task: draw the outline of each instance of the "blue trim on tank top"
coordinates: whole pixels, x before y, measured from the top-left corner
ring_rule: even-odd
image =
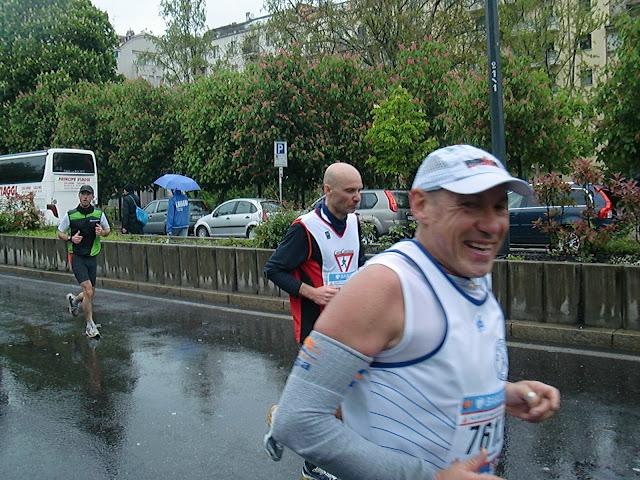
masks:
[[[426,256],[442,274],[451,285],[466,299],[475,305],[479,306],[484,304],[489,297],[488,292],[488,289],[483,299],[476,299],[469,295],[458,285],[450,278],[449,274],[445,271],[441,265],[426,249],[421,243],[414,239],[410,239],[409,241],[414,243]],[[484,279],[486,285],[486,279],[482,278]]]
[[[370,366],[373,368],[396,368],[408,366],[427,360],[438,352],[442,347],[447,339],[449,323],[446,312],[442,304],[433,287],[422,270],[414,260],[405,253],[401,251],[392,249],[386,251],[382,253],[395,253],[402,256],[421,276],[431,291],[434,297],[438,303],[443,313],[445,320],[445,331],[441,342],[434,350],[422,356],[415,359],[402,362],[380,362],[376,361],[372,362]]]

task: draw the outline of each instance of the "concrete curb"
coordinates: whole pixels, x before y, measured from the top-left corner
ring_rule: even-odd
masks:
[[[168,296],[185,299],[232,306],[254,310],[276,313],[289,314],[289,301],[282,298],[245,294],[231,293],[193,288],[189,288],[106,278],[98,277],[96,287],[163,296]],[[71,273],[52,271],[47,271],[24,267],[0,265],[0,273],[4,273],[50,281],[75,285],[76,281]]]
[[[640,331],[592,327],[578,328],[570,325],[542,323],[531,321],[508,320],[506,325],[508,341],[523,341],[535,343],[549,343],[575,347],[589,347],[627,353],[640,353]],[[193,288],[188,288],[99,277],[97,287],[146,294],[167,296],[255,310],[288,315],[289,311],[288,300],[276,297],[224,292]],[[16,266],[0,265],[0,273],[4,273],[58,282],[75,284],[75,279],[71,273],[41,270]]]

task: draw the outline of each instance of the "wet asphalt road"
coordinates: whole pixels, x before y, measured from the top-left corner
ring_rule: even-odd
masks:
[[[290,324],[284,316],[241,312],[232,309],[100,290],[95,303],[95,317],[103,335],[99,342],[88,341],[82,334],[83,322],[66,313],[64,294],[72,289],[60,284],[0,275],[0,480],[25,479],[297,479],[301,460],[289,451],[278,464],[267,459],[261,448],[265,410],[278,398],[295,353]],[[553,420],[539,426],[508,420],[502,476],[511,480],[579,479],[617,480],[640,479],[640,357],[515,344],[510,346],[511,379],[534,378],[557,385],[563,393],[563,410]]]

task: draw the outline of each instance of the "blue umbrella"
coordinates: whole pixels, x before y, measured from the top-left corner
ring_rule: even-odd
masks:
[[[202,189],[200,187],[192,178],[177,174],[165,174],[154,181],[154,183],[166,189],[175,190],[180,190],[185,192],[189,191],[198,190]]]

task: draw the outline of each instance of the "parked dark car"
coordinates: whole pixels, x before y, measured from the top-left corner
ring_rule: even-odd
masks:
[[[536,246],[548,246],[549,238],[547,234],[534,227],[533,222],[538,219],[544,219],[547,211],[546,206],[540,204],[535,195],[522,196],[514,192],[509,192],[510,241],[511,245]],[[609,196],[601,186],[591,185],[586,189],[576,184],[572,184],[570,196],[574,203],[565,207],[562,215],[558,214],[554,216],[555,220],[562,224],[570,224],[582,219],[582,213],[587,207],[587,202],[593,206],[596,217],[595,222],[597,227],[610,223],[613,216],[614,206]],[[560,206],[551,207],[559,212]]]
[[[408,191],[404,190],[374,189],[363,189],[361,192],[361,201],[356,212],[361,222],[371,224],[375,230],[373,233],[375,237],[387,234],[392,226],[407,226],[410,220],[410,212],[408,196]],[[314,209],[324,197],[321,197],[313,203],[309,210]]]
[[[166,234],[166,224],[168,203],[168,199],[160,199],[149,202],[143,209],[149,214],[149,221],[143,228],[143,234]],[[190,213],[189,234],[193,234],[194,225],[199,218],[206,214],[209,210],[204,201],[200,199],[189,199]]]

